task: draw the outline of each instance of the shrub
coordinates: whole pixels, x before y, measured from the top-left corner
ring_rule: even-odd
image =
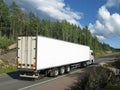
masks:
[[[113,73],[108,69],[101,67],[95,67],[97,68],[93,68],[95,69],[90,73],[87,84],[87,90],[102,90],[100,89],[104,88],[111,78],[112,75],[113,77]]]
[[[109,84],[103,89],[106,90],[120,90],[120,84]]]
[[[0,48],[5,49],[7,49],[8,46],[15,42],[15,40],[11,38],[12,39],[9,39],[5,36],[1,37],[0,38]]]
[[[118,60],[116,61],[111,65],[114,66],[116,68],[120,69],[120,59],[116,59]]]

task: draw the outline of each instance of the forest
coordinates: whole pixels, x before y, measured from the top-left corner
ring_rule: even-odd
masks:
[[[79,26],[71,24],[65,20],[61,21],[52,21],[44,19],[40,19],[40,16],[38,16],[31,12],[26,12],[22,11],[20,7],[14,2],[10,5],[8,5],[3,1],[5,0],[0,0],[0,38],[5,37],[8,39],[13,40],[13,39],[16,40],[17,36],[21,35],[30,36],[39,35],[48,37],[62,40],[79,44],[90,46],[91,49],[95,52],[100,52],[113,51],[114,49],[107,44],[99,42],[98,38],[94,35],[93,36],[87,26],[82,28]]]

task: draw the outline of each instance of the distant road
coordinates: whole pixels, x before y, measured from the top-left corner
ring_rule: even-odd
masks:
[[[120,58],[120,54],[114,54],[112,55],[104,56],[95,60],[95,62],[96,64],[101,62],[105,62],[110,60],[114,60],[115,59]]]
[[[82,77],[82,74],[83,76],[85,70],[89,69],[91,66],[89,66],[89,67],[81,69],[78,69],[71,72],[70,74],[66,75],[59,76],[55,78],[46,77],[39,79],[41,80],[36,80],[34,81],[30,79],[25,79],[21,80],[19,77],[19,74],[16,72],[11,73],[7,74],[4,74],[0,75],[0,90],[65,90],[63,89],[69,90],[69,87],[75,83],[78,77]],[[120,57],[120,54],[114,54],[116,55],[111,55],[102,57],[95,60],[95,65],[97,64],[101,62],[104,62],[109,60],[113,60],[119,57]],[[94,66],[93,64],[92,67],[93,66]]]

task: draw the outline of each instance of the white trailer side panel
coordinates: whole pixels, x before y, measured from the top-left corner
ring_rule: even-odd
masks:
[[[89,60],[90,56],[89,51],[90,53],[90,48],[87,46],[80,45],[67,42],[59,40],[52,39],[44,37],[38,36],[37,39],[37,70],[44,69],[52,67],[60,66],[70,64],[84,61]]]

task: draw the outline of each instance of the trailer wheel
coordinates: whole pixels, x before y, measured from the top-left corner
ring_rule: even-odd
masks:
[[[52,69],[51,73],[50,71],[50,76],[53,77],[55,77],[59,75],[59,70],[57,69]]]
[[[71,69],[70,70],[70,66],[66,66],[65,70],[66,68],[65,72],[66,70],[66,73],[69,73]]]
[[[59,71],[60,70],[56,69],[54,71],[54,76],[58,76],[59,75]]]
[[[63,75],[65,73],[65,69],[66,68],[62,67],[58,70],[60,71],[60,75]]]

